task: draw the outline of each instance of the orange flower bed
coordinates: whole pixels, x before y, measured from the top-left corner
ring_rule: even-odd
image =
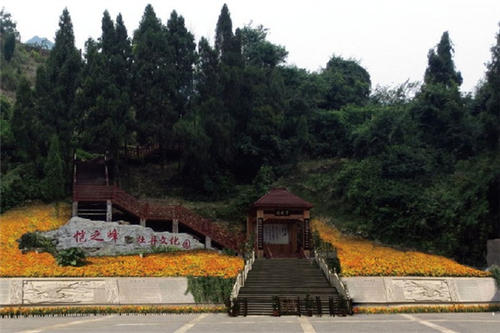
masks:
[[[484,277],[492,275],[488,272],[482,271],[465,266],[442,256],[428,254],[412,251],[401,251],[389,247],[377,245],[370,241],[346,236],[333,227],[320,220],[312,220],[312,228],[318,231],[322,239],[336,247],[342,270],[342,276],[430,276],[434,277],[441,276]]]
[[[202,250],[155,254],[148,254],[142,258],[138,256],[94,257],[86,258],[87,264],[81,267],[58,266],[53,256],[47,253],[39,253],[31,252],[24,254],[19,250],[17,241],[25,232],[46,231],[58,228],[67,222],[70,217],[70,206],[63,203],[46,205],[41,204],[13,209],[0,216],[0,277],[113,277],[120,276],[143,277],[147,276],[156,277],[179,276],[217,276],[227,278],[235,277],[243,267],[243,262],[241,258],[223,255],[213,251]]]

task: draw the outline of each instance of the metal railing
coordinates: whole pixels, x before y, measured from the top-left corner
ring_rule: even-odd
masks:
[[[351,304],[352,302],[347,288],[338,275],[335,269],[331,270],[326,262],[325,258],[316,250],[314,250],[314,258],[318,265],[325,275],[330,284],[331,285],[336,288],[341,297],[346,301],[346,305],[349,313],[351,312]]]
[[[240,288],[244,286],[247,276],[249,272],[252,268],[252,266],[255,261],[255,252],[256,251],[252,250],[252,253],[249,259],[246,260],[244,268],[242,269],[236,278],[235,285],[234,283],[230,298],[231,302],[232,306],[235,299],[236,299],[239,293]]]

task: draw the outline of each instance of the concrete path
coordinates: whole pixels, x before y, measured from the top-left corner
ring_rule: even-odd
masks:
[[[464,313],[430,314],[363,315],[358,315],[346,317],[299,317],[295,316],[271,317],[262,317],[254,316],[233,318],[223,314],[152,315],[108,316],[28,318],[10,319],[0,319],[0,333],[10,333],[69,332],[73,333],[88,332],[134,333],[145,332],[192,333],[227,332],[235,332],[239,333],[250,332],[320,333],[325,332],[382,332],[387,333],[406,332],[475,333],[479,332],[490,333],[500,332],[500,313]]]

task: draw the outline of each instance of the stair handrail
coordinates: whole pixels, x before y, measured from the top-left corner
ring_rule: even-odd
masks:
[[[336,272],[335,267],[332,271],[328,266],[324,257],[316,250],[314,250],[314,258],[332,286],[334,286],[342,297],[349,303],[351,299],[347,288]]]
[[[250,258],[246,260],[244,267],[239,273],[237,276],[231,292],[230,301],[231,301],[231,305],[233,305],[233,300],[236,299],[239,293],[240,288],[243,287],[247,278],[249,271],[251,271],[253,264],[255,261],[255,252],[253,249]]]

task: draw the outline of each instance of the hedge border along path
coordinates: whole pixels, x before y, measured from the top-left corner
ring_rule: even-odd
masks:
[[[323,241],[330,243],[336,248],[342,271],[342,276],[348,277],[361,276],[398,276],[451,277],[490,277],[491,273],[462,265],[453,260],[442,256],[413,251],[402,251],[391,248],[387,246],[383,246],[367,240],[348,236],[343,234],[334,227],[323,221],[314,218],[311,224],[313,230],[317,230]]]
[[[381,306],[377,307],[369,306],[355,306],[353,309],[354,314],[388,314],[411,313],[444,313],[489,312],[496,312],[500,311],[500,304],[493,304],[464,305],[457,304],[449,305],[419,305],[398,306],[394,307],[390,306]]]
[[[177,314],[200,313],[220,313],[227,312],[227,307],[220,305],[168,305],[164,306],[160,305],[143,306],[125,305],[120,306],[73,306],[41,307],[6,307],[0,308],[0,318],[5,318],[52,316],[70,316],[93,315],[98,315],[117,314],[121,315],[138,314]]]

